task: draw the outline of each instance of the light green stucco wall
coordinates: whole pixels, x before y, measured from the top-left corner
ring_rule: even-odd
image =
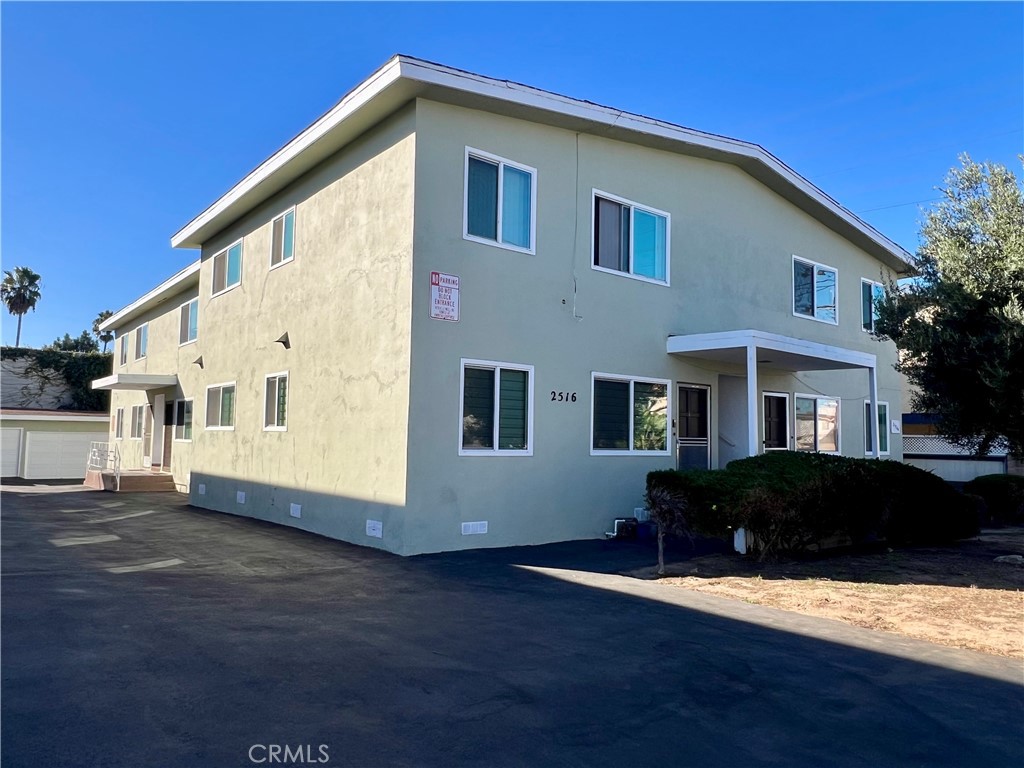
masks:
[[[665,353],[667,336],[753,328],[879,355],[879,399],[888,401],[894,418],[900,412],[898,376],[892,371],[893,346],[876,342],[860,330],[860,277],[878,279],[881,264],[735,167],[422,100],[417,105],[415,265],[413,276],[413,356],[406,553],[596,537],[641,503],[644,475],[651,469],[674,466],[674,456],[590,456],[591,373],[595,371],[712,385],[712,436],[719,421],[718,374],[744,372],[708,362],[686,362]],[[530,456],[458,456],[461,357],[535,366],[534,455]],[[467,146],[537,168],[537,253],[529,255],[463,239],[464,159]],[[671,213],[670,288],[591,269],[592,190],[596,189]],[[825,393],[842,398],[842,452],[863,457],[862,401],[869,389],[866,371],[765,375],[758,389]],[[839,272],[839,327],[792,316],[792,255],[835,266]],[[455,273],[461,279],[461,321],[452,323],[429,319],[429,272]],[[488,520],[487,535],[461,536],[460,522]],[[578,392],[577,403],[550,402],[551,390]],[[714,465],[718,462],[718,441],[713,438]]]

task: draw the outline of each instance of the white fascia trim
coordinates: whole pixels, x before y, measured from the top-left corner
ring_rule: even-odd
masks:
[[[3,414],[0,417],[0,422],[17,421],[30,421],[83,422],[110,422],[110,415],[102,414],[95,416],[89,416],[77,415],[73,416],[53,415],[25,415]]]
[[[200,272],[201,260],[197,260],[141,297],[114,314],[99,326],[100,332],[116,328],[126,320],[182,289]]]
[[[174,235],[170,238],[172,247],[193,247],[187,244],[196,232],[254,188],[400,79],[474,94],[513,104],[530,107],[611,127],[623,128],[640,133],[711,149],[759,162],[797,189],[823,206],[910,267],[914,263],[911,254],[865,222],[758,145],[726,137],[703,132],[504,80],[499,80],[403,55],[396,55],[339,101],[335,106],[263,163]]]
[[[872,354],[757,330],[740,330],[735,331],[675,336],[668,337],[666,349],[669,354],[680,353],[745,348],[751,345],[759,349],[768,349],[841,363],[860,368],[875,368],[877,364],[877,356]]]

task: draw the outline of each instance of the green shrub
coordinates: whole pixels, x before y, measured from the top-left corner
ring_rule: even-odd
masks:
[[[805,550],[814,545],[820,548],[839,539],[856,543],[883,539],[896,543],[932,543],[947,542],[973,535],[978,530],[978,506],[935,475],[899,462],[793,452],[774,452],[731,462],[724,470],[678,472],[666,469],[648,474],[647,489],[664,488],[685,501],[686,519],[691,529],[703,535],[721,537],[742,526],[749,532],[762,556]]]
[[[986,508],[985,522],[989,524],[1018,524],[1024,522],[1024,477],[1004,474],[992,474],[977,477],[964,485],[964,493],[980,496],[984,500]]]

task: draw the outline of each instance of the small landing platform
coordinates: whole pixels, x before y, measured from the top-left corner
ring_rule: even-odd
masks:
[[[87,487],[99,490],[127,492],[152,492],[177,491],[172,475],[148,470],[126,470],[121,472],[119,488],[114,471],[107,470],[93,470],[89,469],[83,483]]]

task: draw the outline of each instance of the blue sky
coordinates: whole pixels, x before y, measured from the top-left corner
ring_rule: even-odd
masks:
[[[171,235],[397,51],[760,144],[894,240],[914,251],[921,211],[961,151],[1022,171],[1016,157],[1024,149],[1024,5],[1019,3],[567,4],[5,3],[0,8],[0,129],[2,133],[2,268],[27,265],[43,275],[43,300],[25,319],[22,344],[40,346],[67,332],[78,335],[102,309],[119,309],[197,257],[197,252],[169,248]],[[3,312],[3,343],[14,343],[15,321]]]

